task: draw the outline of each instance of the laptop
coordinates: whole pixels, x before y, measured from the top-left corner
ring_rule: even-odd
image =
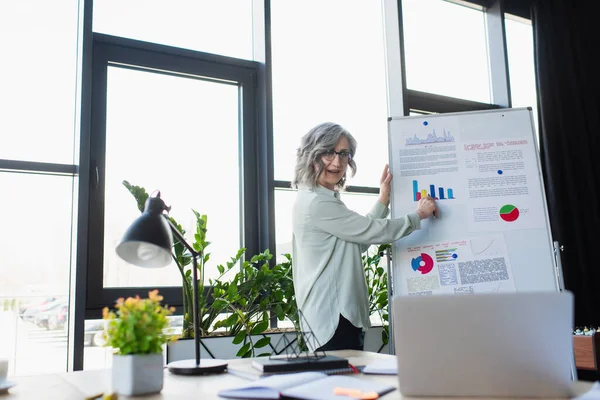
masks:
[[[400,296],[393,299],[393,327],[394,343],[398,366],[399,390],[405,396],[556,397],[570,397],[574,363],[572,332],[573,326],[573,295],[569,292],[494,293],[466,295]]]

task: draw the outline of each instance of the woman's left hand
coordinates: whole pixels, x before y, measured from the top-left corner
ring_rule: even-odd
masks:
[[[379,201],[385,205],[386,207],[389,206],[390,201],[391,185],[392,176],[389,170],[389,166],[390,165],[386,164],[383,171],[380,181],[380,188]]]

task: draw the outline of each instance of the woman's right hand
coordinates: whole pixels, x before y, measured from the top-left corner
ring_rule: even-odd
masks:
[[[417,212],[421,220],[425,219],[433,214],[435,218],[439,218],[439,211],[435,200],[429,195],[423,198],[418,201],[417,206],[416,212]]]

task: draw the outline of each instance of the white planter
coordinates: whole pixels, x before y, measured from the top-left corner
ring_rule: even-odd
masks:
[[[161,352],[158,354],[148,354],[128,355],[124,356],[118,355],[113,355],[112,366],[112,389],[122,395],[136,395],[156,393],[160,392],[163,387],[163,356]]]
[[[213,358],[224,360],[238,358],[237,352],[242,345],[240,344],[236,345],[232,343],[234,336],[210,336],[208,337],[202,337],[200,341],[201,355],[201,359],[209,359]],[[167,343],[166,358],[166,363],[187,359],[193,359],[195,356],[194,339],[179,339],[176,341]],[[271,337],[271,345],[275,346],[284,334],[288,337],[289,341],[293,341],[296,337],[296,332],[271,332],[263,334],[252,336],[255,341],[267,336]],[[269,353],[273,350],[269,346],[258,349],[260,353],[265,352]],[[278,347],[282,347],[281,342]]]
[[[384,345],[382,340],[382,336],[383,326],[373,326],[365,332],[364,343],[364,350],[384,354],[390,354],[390,348],[389,343]]]

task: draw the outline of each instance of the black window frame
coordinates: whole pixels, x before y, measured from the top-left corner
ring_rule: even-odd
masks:
[[[103,287],[104,217],[104,177],[106,133],[107,69],[109,65],[175,75],[186,74],[197,76],[207,80],[237,85],[240,93],[240,180],[241,242],[249,254],[257,254],[260,244],[255,229],[259,221],[259,205],[257,157],[258,140],[257,127],[258,111],[257,94],[259,63],[250,61],[107,35],[94,32],[93,39],[92,82],[91,87],[91,122],[89,156],[90,177],[88,207],[87,269],[85,309],[85,319],[100,318],[102,308],[113,306],[116,298],[147,294],[149,287]],[[164,302],[180,310],[183,304],[181,286],[158,287],[151,288],[158,289],[164,297]]]

